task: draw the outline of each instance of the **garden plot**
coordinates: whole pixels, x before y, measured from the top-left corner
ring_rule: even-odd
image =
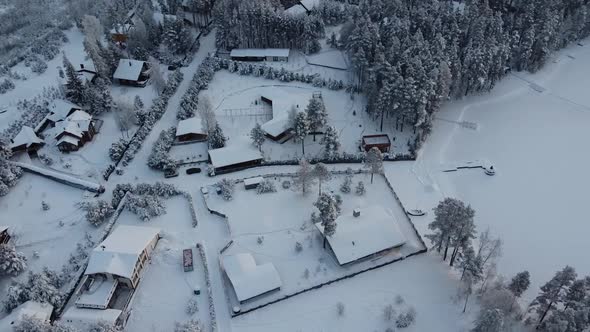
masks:
[[[262,124],[269,120],[266,112],[261,112],[261,96],[277,94],[288,97],[290,103],[304,110],[314,92],[321,92],[328,114],[328,124],[335,127],[339,135],[342,146],[341,152],[346,152],[351,154],[358,153],[361,136],[380,133],[380,119],[372,119],[364,110],[366,102],[363,96],[355,95],[353,100],[347,92],[318,88],[311,85],[294,82],[283,82],[256,77],[242,76],[222,70],[216,73],[208,89],[200,93],[199,98],[206,96],[210,98],[218,120],[223,130],[225,135],[229,137],[228,145],[232,145],[234,141],[251,141],[249,135],[251,130],[257,122]],[[301,143],[295,143],[291,140],[283,144],[278,143],[267,139],[262,147],[265,158],[272,160],[290,160],[302,157]],[[395,130],[395,119],[385,119],[384,132],[389,135],[394,153],[407,153],[407,142],[413,134],[408,126],[403,133]],[[322,135],[317,135],[315,143],[311,134],[305,139],[305,149],[306,157],[322,157],[323,149],[319,143]]]
[[[226,215],[233,242],[220,258],[244,253],[253,255],[257,265],[272,263],[278,272],[282,283],[280,290],[265,296],[248,301],[241,305],[241,310],[246,311],[304,290],[364,270],[402,258],[424,249],[417,235],[406,217],[402,206],[398,204],[382,176],[375,177],[374,183],[370,185],[370,174],[353,175],[352,181],[353,185],[352,192],[347,194],[341,193],[339,189],[345,175],[334,175],[330,181],[322,185],[323,190],[342,195],[342,216],[352,214],[354,209],[359,209],[362,213],[374,206],[383,206],[387,211],[391,221],[395,220],[398,229],[407,242],[400,247],[386,251],[369,259],[340,266],[331,251],[322,247],[323,239],[318,230],[310,219],[311,213],[316,210],[313,205],[318,196],[317,186],[306,196],[293,189],[283,189],[281,183],[286,180],[293,180],[289,177],[271,178],[279,190],[275,193],[257,194],[255,190],[245,190],[243,183],[237,183],[232,201],[226,201],[214,193],[208,194],[207,201],[209,208]],[[239,304],[230,283],[224,275],[224,280],[230,308]],[[354,188],[360,180],[366,184],[366,195],[359,196],[354,192]],[[357,243],[364,243],[365,239],[359,238]]]
[[[192,221],[188,204],[184,197],[175,197],[165,201],[167,213],[144,222],[126,209],[118,219],[117,225],[123,225],[146,226],[159,228],[161,237],[152,255],[150,265],[145,271],[138,287],[132,304],[132,313],[126,327],[126,331],[164,331],[173,330],[175,322],[181,322],[191,319],[199,320],[206,326],[210,326],[209,311],[209,302],[205,286],[205,278],[201,257],[196,247],[197,237],[197,231],[192,226]],[[182,250],[192,248],[194,263],[194,271],[184,272],[182,262]],[[198,312],[187,314],[187,305],[192,298],[197,301]],[[193,292],[195,288],[200,288],[201,294],[196,296]]]

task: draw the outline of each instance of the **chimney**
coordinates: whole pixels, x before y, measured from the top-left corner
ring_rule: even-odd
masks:
[[[80,64],[80,67],[83,71],[84,67],[84,64]]]
[[[132,66],[132,62],[130,60],[129,62],[129,66]]]
[[[357,218],[360,217],[361,212],[360,209],[354,209],[353,212],[353,217]]]

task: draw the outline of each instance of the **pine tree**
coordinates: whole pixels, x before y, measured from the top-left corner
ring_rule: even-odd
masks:
[[[260,124],[256,122],[255,128],[254,126],[250,133],[250,138],[252,139],[253,143],[257,148],[257,149],[261,151],[262,146],[265,140],[265,133]]]
[[[369,169],[371,176],[371,185],[373,182],[374,174],[383,174],[383,157],[380,150],[376,147],[372,147],[367,153],[365,158],[364,167]]]
[[[540,327],[547,315],[559,305],[563,303],[569,287],[575,279],[577,275],[573,267],[567,266],[565,268],[555,274],[553,278],[541,287],[541,292],[531,304],[530,308],[535,311],[540,316],[536,327]]]
[[[227,139],[224,135],[222,130],[218,123],[215,123],[215,124],[214,128],[212,132],[209,132],[208,139],[210,149],[215,149],[224,147]]]
[[[299,167],[296,173],[296,177],[294,179],[294,185],[302,191],[303,195],[305,195],[315,183],[315,178],[312,166],[308,163],[306,159],[302,158],[299,163]]]
[[[191,34],[183,21],[179,19],[170,19],[164,18],[164,22],[163,27],[164,27],[163,42],[167,46],[169,50],[175,54],[182,54],[188,51],[191,45]]]
[[[310,129],[314,136],[314,143],[316,139],[316,131],[323,129],[325,125],[326,127],[328,115],[322,98],[315,97],[310,100],[308,105],[306,108],[307,117],[310,125]]]
[[[338,133],[334,127],[328,126],[320,142],[320,144],[324,146],[324,156],[328,159],[334,159],[338,157],[339,152],[341,144],[340,143]]]
[[[106,112],[110,112],[114,106],[114,102],[110,91],[111,91],[109,82],[101,77],[98,77],[95,82],[90,88],[88,92],[89,98],[89,113],[93,115],[99,115]]]
[[[318,198],[314,205],[320,212],[318,217],[320,221],[322,226],[324,227],[323,231],[324,239],[323,247],[325,248],[327,238],[332,236],[335,234],[337,225],[336,222],[339,213],[339,209],[337,205],[336,199],[328,193],[321,193]]]
[[[366,191],[365,188],[364,183],[363,181],[359,181],[355,189],[355,193],[360,196],[364,195]]]
[[[504,319],[503,315],[501,311],[497,309],[490,309],[483,311],[481,311],[476,320],[475,323],[476,326],[470,331],[474,332],[499,332],[503,331],[504,323]]]
[[[527,290],[530,284],[530,275],[528,271],[524,271],[516,274],[511,280],[508,288],[514,297],[513,304],[512,302],[511,309],[517,298],[518,298]]]
[[[64,54],[63,59],[63,64],[65,71],[67,81],[65,87],[66,91],[65,92],[67,99],[76,104],[82,105],[86,105],[86,90],[85,86],[74,67]]]
[[[425,236],[431,240],[435,249],[440,253],[444,247],[443,261],[447,259],[448,250],[453,244],[460,245],[460,240],[465,238],[465,234],[473,230],[473,219],[475,212],[470,206],[466,206],[462,201],[452,198],[446,198],[434,209],[435,215],[435,220],[428,225],[429,229],[435,232]],[[473,232],[468,234],[473,236]]]
[[[22,272],[27,266],[26,262],[27,260],[23,253],[17,252],[15,246],[8,244],[0,244],[0,276],[16,276]]]
[[[309,134],[310,126],[308,118],[306,113],[302,112],[297,112],[294,118],[294,123],[293,127],[295,142],[301,142],[302,148],[302,154],[305,155],[305,144],[304,146],[305,137]]]

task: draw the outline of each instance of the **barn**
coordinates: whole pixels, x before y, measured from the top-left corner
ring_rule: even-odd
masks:
[[[327,241],[338,263],[342,266],[370,258],[374,256],[405,244],[406,240],[404,236],[400,231],[398,227],[397,222],[391,213],[383,207],[375,205],[360,209],[356,209],[340,216],[336,220],[337,228],[335,233],[331,236],[327,236]],[[314,225],[324,237],[324,229],[320,222]]]
[[[288,62],[290,50],[289,49],[275,48],[271,48],[257,49],[251,48],[253,49],[234,49],[230,52],[230,56],[232,60],[239,61],[279,61]]]

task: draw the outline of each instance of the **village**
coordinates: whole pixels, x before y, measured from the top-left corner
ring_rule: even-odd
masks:
[[[507,138],[488,146],[500,128],[489,109],[525,102],[577,111],[585,108],[582,91],[561,91],[559,81],[576,72],[573,61],[585,61],[588,48],[584,43],[557,53],[549,69],[508,78],[489,94],[444,101],[441,110],[422,119],[409,112],[382,111],[410,107],[363,89],[364,79],[378,70],[359,69],[357,56],[344,46],[351,33],[343,18],[326,24],[344,10],[366,10],[363,4],[330,0],[282,1],[274,15],[292,18],[285,25],[301,26],[304,38],[274,47],[259,47],[255,42],[239,43],[230,37],[236,31],[213,17],[237,4],[224,0],[222,9],[189,1],[111,1],[120,8],[108,20],[90,14],[97,10],[87,1],[88,15],[81,4],[68,4],[71,26],[58,28],[65,37],[55,42],[59,50],[40,72],[19,61],[6,69],[14,87],[0,94],[0,260],[0,331],[76,332],[153,331],[197,332],[206,331],[472,331],[493,321],[502,321],[500,331],[548,330],[567,308],[535,302],[538,290],[552,274],[569,276],[568,290],[590,271],[579,265],[580,255],[566,261],[559,256],[581,246],[582,239],[572,234],[572,243],[547,254],[554,259],[549,269],[530,248],[522,251],[523,263],[505,252],[519,252],[519,242],[535,247],[535,236],[518,237],[511,232],[515,220],[528,220],[513,195],[527,196],[536,189],[530,185],[551,166],[535,167],[516,153],[496,146],[512,144]],[[530,209],[550,195],[543,189],[524,202]],[[530,167],[527,177],[520,178],[510,158]],[[560,200],[556,203],[573,221],[580,218]],[[573,112],[577,127],[584,127],[586,112]],[[548,111],[537,115],[540,128],[554,116]],[[515,123],[507,129],[513,140],[520,136]],[[0,3],[0,16],[14,8]],[[528,233],[529,224],[514,226],[521,233]],[[530,213],[543,222],[548,218],[536,212]],[[564,144],[565,137],[549,146]],[[518,184],[510,195],[510,183]],[[510,209],[501,211],[500,201]]]

